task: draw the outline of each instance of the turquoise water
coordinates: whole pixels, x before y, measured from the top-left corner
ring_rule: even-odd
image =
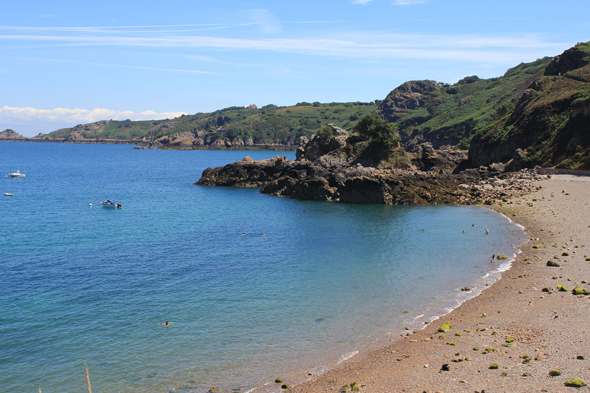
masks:
[[[416,328],[444,313],[493,282],[507,265],[489,264],[491,254],[514,255],[525,233],[507,219],[484,208],[451,206],[411,207],[351,205],[293,200],[260,194],[257,189],[194,187],[203,169],[239,160],[248,155],[257,160],[281,154],[293,158],[294,153],[222,151],[172,151],[132,150],[130,146],[23,143],[0,143],[0,173],[4,175],[19,169],[27,178],[0,177],[0,391],[68,392],[85,390],[84,361],[88,364],[94,392],[166,392],[177,389],[189,392],[204,392],[213,385],[242,392],[298,370],[323,370],[388,334],[397,334],[407,326]],[[102,209],[97,202],[110,198],[123,204],[122,210]],[[475,291],[460,292],[467,285]],[[169,328],[158,325],[170,320]]]

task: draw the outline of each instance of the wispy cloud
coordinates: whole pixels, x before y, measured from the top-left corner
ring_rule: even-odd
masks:
[[[282,29],[281,23],[279,19],[273,14],[269,10],[263,9],[256,9],[249,12],[250,17],[261,27],[262,31],[268,34],[274,34],[279,33]]]
[[[428,2],[428,0],[394,0],[393,5],[408,5],[423,4]]]
[[[120,111],[102,108],[96,108],[91,110],[76,108],[66,108],[42,109],[28,107],[11,107],[6,105],[0,108],[0,121],[7,123],[18,121],[18,122],[25,121],[29,122],[36,121],[47,123],[47,122],[73,125],[78,124],[89,123],[101,120],[123,120],[127,119],[136,120],[153,120],[177,117],[187,113],[181,112],[168,112],[158,113],[148,110],[142,112]]]
[[[353,4],[357,4],[366,5],[372,1],[373,0],[353,0],[352,2]]]
[[[384,34],[351,31],[309,38],[276,38],[254,39],[183,35],[175,36],[137,37],[101,35],[80,36],[76,35],[42,35],[36,34],[0,35],[0,41],[19,41],[51,46],[57,44],[83,46],[112,46],[186,48],[211,48],[240,51],[255,50],[260,51],[303,54],[313,56],[328,56],[340,58],[411,59],[425,59],[434,60],[510,62],[521,61],[524,54],[545,54],[554,48],[563,48],[565,43],[550,43],[535,35],[507,36],[407,34]],[[164,71],[209,73],[196,70],[180,70],[159,68],[113,65],[119,67],[152,69]]]
[[[189,69],[160,68],[156,67],[138,66],[131,65],[112,64],[92,62],[73,60],[60,59],[42,58],[19,58],[24,60],[43,61],[63,63],[68,63],[88,65],[103,67],[125,68],[134,69],[138,69],[154,71],[172,72],[187,73],[202,74],[211,75],[223,75],[223,74],[216,72],[205,71]],[[213,59],[210,60],[210,62],[218,62]],[[203,58],[202,61],[206,61]]]

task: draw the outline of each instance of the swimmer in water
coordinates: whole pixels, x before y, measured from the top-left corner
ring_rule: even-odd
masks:
[[[167,326],[165,327],[169,326],[169,321],[165,321],[167,322],[161,324],[161,326]]]
[[[494,253],[493,255],[490,262],[493,263],[495,262],[495,257],[496,257]]]
[[[485,232],[487,236],[489,233],[489,231],[486,227]]]

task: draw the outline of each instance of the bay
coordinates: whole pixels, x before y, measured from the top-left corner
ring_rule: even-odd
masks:
[[[298,370],[325,370],[357,351],[408,327],[419,328],[491,284],[509,264],[490,264],[491,254],[515,255],[525,233],[506,218],[484,208],[456,206],[401,207],[301,201],[260,194],[257,189],[202,187],[193,185],[206,167],[220,166],[243,158],[264,159],[278,155],[294,156],[293,152],[235,151],[178,151],[132,150],[130,146],[0,142],[0,174],[21,170],[27,178],[0,177],[0,193],[15,193],[0,202],[0,390],[59,392],[85,389],[84,361],[89,367],[93,389],[98,392],[165,392],[176,389],[203,393],[213,385],[242,392]],[[122,210],[102,209],[98,202],[107,198],[122,203]],[[461,292],[466,285],[474,291]],[[169,328],[159,325],[170,320]]]

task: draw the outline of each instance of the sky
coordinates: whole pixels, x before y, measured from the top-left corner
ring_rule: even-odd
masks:
[[[155,120],[249,104],[289,106],[301,101],[340,102],[382,100],[393,89],[406,81],[425,79],[453,83],[466,76],[477,75],[481,78],[498,77],[519,63],[559,54],[577,43],[590,40],[589,0],[536,1],[522,0],[301,0],[297,1],[103,0],[99,1],[19,0],[0,4],[0,131],[9,128],[29,137],[63,128],[101,120]]]

